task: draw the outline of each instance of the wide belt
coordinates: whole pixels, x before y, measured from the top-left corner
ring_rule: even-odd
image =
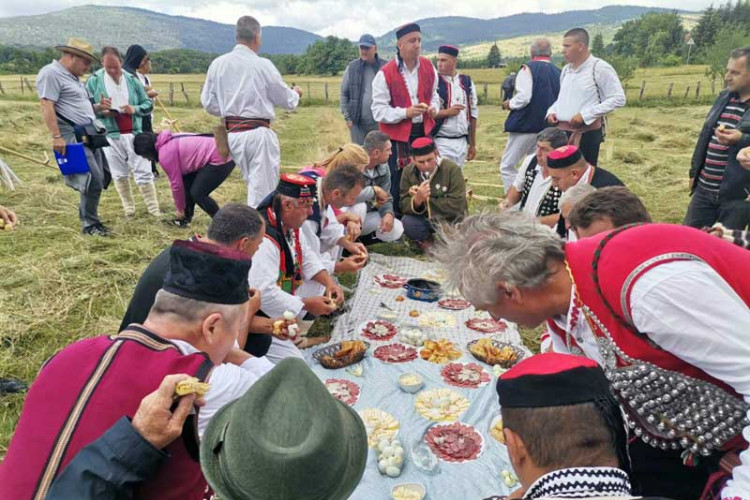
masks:
[[[231,133],[250,131],[261,127],[270,128],[270,119],[256,118],[230,117],[225,117],[225,125],[228,132]]]

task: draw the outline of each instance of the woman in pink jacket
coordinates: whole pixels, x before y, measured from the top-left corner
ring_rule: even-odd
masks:
[[[159,161],[169,180],[178,217],[172,222],[179,227],[186,227],[193,217],[196,204],[211,217],[219,210],[219,206],[210,194],[221,185],[230,174],[235,165],[231,157],[223,158],[218,151],[212,135],[178,134],[173,135],[169,130],[157,134],[148,132],[139,134],[134,138],[134,149],[135,153],[151,161]]]

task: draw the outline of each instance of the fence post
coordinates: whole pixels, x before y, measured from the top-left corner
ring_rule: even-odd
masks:
[[[701,81],[698,81],[697,84],[695,97],[698,98],[699,98],[699,96],[701,88]]]
[[[307,91],[308,101],[311,101],[312,96],[311,93],[311,86],[310,82],[307,82]]]
[[[189,97],[186,91],[185,90],[184,83],[180,82],[181,90],[181,91],[185,98],[187,104],[189,105],[190,103]]]
[[[667,94],[667,98],[670,99],[672,98],[672,94],[674,85],[673,81],[672,83],[670,83]]]
[[[712,79],[711,83],[712,95],[714,95],[716,94],[715,83],[715,79]]]
[[[644,92],[646,84],[646,80],[643,80],[640,89],[639,96],[639,100],[642,99]]]
[[[487,102],[488,96],[488,85],[489,84],[485,83],[483,85],[483,94],[485,103]]]
[[[170,82],[169,87],[169,93],[168,98],[170,106],[174,105],[174,83]]]
[[[687,99],[690,92],[690,88],[692,88],[688,85],[685,92],[684,98]]]
[[[19,77],[20,81],[21,91],[22,94],[24,94],[24,86],[23,77]]]
[[[325,105],[328,105],[329,103],[329,86],[328,82],[326,82],[324,83],[325,101]]]
[[[28,79],[29,78],[25,78],[25,80],[27,87],[32,94],[34,92],[34,88],[33,87]]]
[[[0,82],[0,94],[5,95],[5,91],[3,87],[2,82]]]

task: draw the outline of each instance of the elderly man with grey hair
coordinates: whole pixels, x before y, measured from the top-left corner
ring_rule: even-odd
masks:
[[[511,111],[505,123],[505,130],[509,135],[505,150],[502,157],[500,167],[503,184],[507,194],[517,174],[516,165],[527,155],[533,153],[537,134],[547,127],[545,120],[546,111],[557,99],[560,86],[560,71],[551,61],[551,43],[545,38],[540,38],[533,41],[530,47],[531,60],[523,65],[516,76],[515,95],[503,103],[503,108]]]
[[[270,60],[257,56],[260,50],[262,34],[259,22],[254,17],[244,16],[238,20],[236,28],[236,44],[232,51],[217,58],[210,65],[201,95],[202,105],[209,114],[220,117],[229,134],[228,141],[233,159],[240,166],[243,177],[248,187],[247,204],[254,208],[270,193],[275,189],[280,173],[280,149],[277,136],[270,128],[270,123],[275,117],[274,107],[278,106],[288,110],[296,109],[302,92],[298,87],[290,88],[285,84],[279,72]]]
[[[589,194],[597,190],[595,187],[589,184],[578,184],[563,192],[559,200],[559,207],[567,232],[567,241],[576,241],[578,238],[576,231],[571,229],[570,221],[568,220],[568,216],[575,206]]]
[[[739,462],[731,474],[725,472],[722,498],[742,497],[750,488],[750,452],[744,451],[750,431],[750,345],[747,341],[747,327],[750,323],[750,285],[745,278],[750,271],[750,253],[690,227],[662,224],[627,226],[572,242],[563,242],[552,230],[519,212],[475,214],[456,225],[441,228],[441,242],[433,252],[448,273],[448,286],[455,286],[476,308],[531,328],[546,322],[553,351],[588,356],[603,367],[638,439],[630,443],[633,482],[640,495],[673,498],[698,498],[710,475],[719,476],[718,461],[727,451],[739,454]]]

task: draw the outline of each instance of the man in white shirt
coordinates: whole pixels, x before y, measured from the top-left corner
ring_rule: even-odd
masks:
[[[257,20],[249,16],[243,16],[237,22],[236,35],[237,43],[232,51],[217,58],[210,65],[201,96],[202,105],[208,113],[221,118],[229,133],[228,141],[233,159],[240,167],[248,188],[247,204],[255,208],[275,187],[280,174],[280,152],[278,138],[270,128],[270,123],[275,117],[274,107],[278,106],[288,110],[296,109],[302,92],[297,86],[291,89],[285,84],[280,74],[271,61],[257,56],[261,45],[261,27]]]
[[[697,498],[725,452],[739,453],[750,438],[750,344],[747,340],[747,329],[750,324],[750,252],[688,227],[660,224],[629,226],[565,244],[552,231],[519,213],[482,213],[465,219],[460,226],[445,229],[443,246],[435,250],[439,261],[449,270],[449,279],[474,306],[488,311],[495,318],[504,318],[532,328],[547,320],[554,351],[585,355],[603,366],[638,440],[630,443],[633,482],[639,494],[675,498]],[[744,451],[722,493],[722,498],[747,498],[750,490],[750,452]]]
[[[459,52],[459,48],[449,45],[439,46],[438,55],[438,93],[440,97],[441,109],[436,116],[436,125],[432,133],[440,155],[451,160],[462,168],[466,161],[472,161],[476,154],[476,131],[478,115],[478,101],[475,87],[469,75],[460,74],[456,71],[457,59]]]
[[[524,160],[513,184],[500,204],[501,209],[515,208],[534,217],[538,217],[543,224],[553,227],[557,224],[559,217],[558,201],[562,192],[559,188],[553,185],[547,164],[547,158],[550,152],[567,144],[567,136],[564,131],[553,127],[548,127],[538,134],[536,154],[531,154]]]
[[[530,47],[531,59],[521,67],[515,80],[515,95],[511,95],[503,104],[503,108],[510,111],[505,123],[505,131],[509,134],[500,165],[502,181],[507,195],[518,171],[516,167],[521,159],[526,155],[533,153],[536,142],[536,135],[547,127],[545,118],[548,108],[557,98],[560,86],[560,71],[551,61],[551,43],[545,38],[540,38],[533,41]]]
[[[589,50],[589,36],[586,30],[581,28],[574,28],[566,33],[563,39],[563,54],[568,64],[562,69],[559,95],[557,100],[547,111],[548,122],[561,128],[570,134],[572,143],[580,148],[589,164],[597,166],[600,145],[603,140],[604,118],[610,113],[626,104],[625,94],[616,71],[610,64],[592,55]]]
[[[431,61],[421,56],[421,30],[418,24],[409,23],[396,30],[397,44],[397,57],[388,62],[378,73],[372,83],[372,110],[374,119],[379,123],[380,130],[388,134],[391,139],[393,149],[389,162],[391,173],[391,195],[398,217],[400,208],[400,182],[402,169],[413,162],[410,145],[415,139],[430,135],[435,125],[434,118],[440,106],[440,100],[437,92],[438,75]]]

